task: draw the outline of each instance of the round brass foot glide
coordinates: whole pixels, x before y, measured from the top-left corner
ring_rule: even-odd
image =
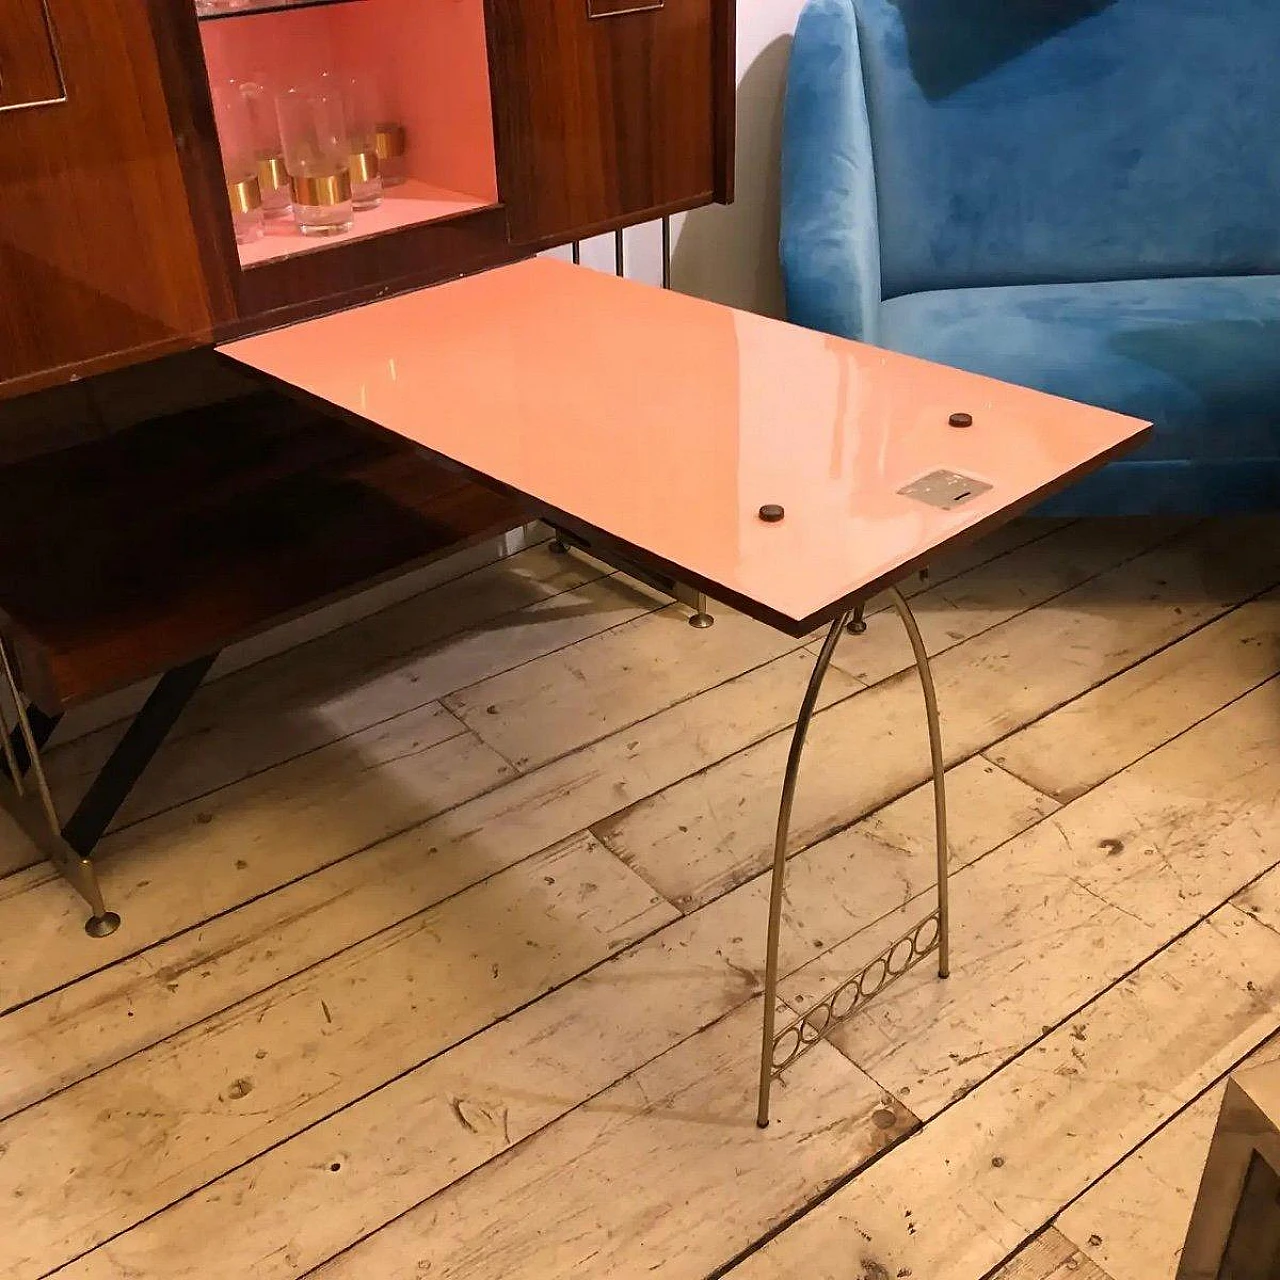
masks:
[[[115,912],[108,911],[100,915],[91,916],[85,923],[85,932],[91,937],[97,939],[105,938],[113,934],[119,927],[121,923],[121,917]]]
[[[715,620],[713,616],[706,613],[699,612],[694,614],[688,619],[689,625],[697,629],[707,629],[713,626]]]
[[[758,1128],[763,1130],[768,1128],[770,1122],[767,1120],[759,1120],[758,1118],[756,1123]]]
[[[848,623],[847,629],[850,634],[859,635],[865,634],[867,630],[867,623],[862,619],[854,619]]]

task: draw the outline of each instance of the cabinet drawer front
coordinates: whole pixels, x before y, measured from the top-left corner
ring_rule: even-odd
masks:
[[[662,212],[709,202],[723,190],[719,118],[732,110],[731,67],[725,75],[726,29],[732,30],[732,5],[723,0],[492,0],[492,48],[500,182],[510,212],[512,239],[529,245],[563,241]]]

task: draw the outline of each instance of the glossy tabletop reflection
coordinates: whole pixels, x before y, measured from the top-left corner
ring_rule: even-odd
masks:
[[[602,532],[681,572],[688,581],[797,635],[830,618],[868,591],[893,581],[939,549],[994,523],[1142,438],[1149,426],[1130,418],[570,265],[538,258],[229,344],[223,353],[350,414],[410,439],[482,478],[529,497],[536,507],[578,529]],[[897,492],[938,469],[954,471],[992,487],[953,509],[941,509]],[[768,503],[785,508],[781,521],[762,522],[758,510]],[[949,425],[954,413],[973,417],[968,428]]]

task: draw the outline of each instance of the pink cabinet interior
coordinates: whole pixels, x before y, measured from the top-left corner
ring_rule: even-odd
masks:
[[[333,3],[261,13],[248,9],[200,23],[204,54],[211,86],[256,80],[275,90],[314,79],[323,71],[362,75],[376,82],[386,107],[405,131],[405,183],[386,189],[381,207],[356,214],[352,230],[340,236],[316,240],[300,235],[289,220],[268,224],[263,238],[238,247],[243,268],[299,253],[317,251],[407,227],[458,216],[498,203],[498,192],[483,0],[343,0]]]

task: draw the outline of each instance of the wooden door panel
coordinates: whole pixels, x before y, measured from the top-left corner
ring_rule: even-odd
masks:
[[[210,335],[210,308],[146,5],[137,0],[48,0],[49,31],[40,0],[0,0],[0,25],[7,33],[0,49],[11,68],[19,38],[25,71],[8,73],[9,93],[44,93],[52,72],[65,87],[65,102],[0,109],[0,399],[192,343]]]
[[[720,0],[490,0],[490,24],[500,183],[509,211],[512,240],[524,244],[554,243],[721,197],[725,192],[722,120],[732,110],[731,71],[726,77],[725,50],[732,38],[732,3]]]
[[[0,0],[0,109],[54,102],[63,97],[63,86],[52,34],[43,0]]]

